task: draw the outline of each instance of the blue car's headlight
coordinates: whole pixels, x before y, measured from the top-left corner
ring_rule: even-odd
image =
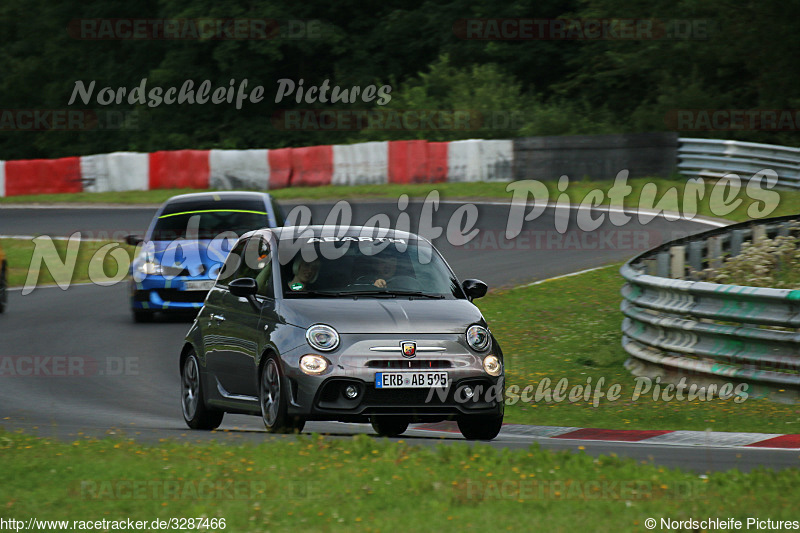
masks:
[[[152,259],[148,259],[138,263],[136,269],[139,272],[148,275],[159,275],[163,274],[163,268],[159,263]]]

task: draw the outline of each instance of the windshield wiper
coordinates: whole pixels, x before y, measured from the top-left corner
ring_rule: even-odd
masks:
[[[387,290],[375,290],[353,291],[345,291],[336,294],[346,296],[358,296],[362,295],[369,296],[382,296],[391,298],[395,298],[399,296],[420,297],[434,299],[445,299],[444,295],[431,294],[420,291],[406,290],[394,290],[391,289]]]
[[[420,291],[404,290],[389,290],[388,293],[400,296],[419,297],[427,298],[432,299],[444,299],[446,296],[439,294],[431,294]]]
[[[389,298],[396,298],[396,295],[392,294],[392,293],[385,290],[361,290],[357,291],[343,291],[335,293],[338,296],[351,296],[355,297],[362,296],[377,296]]]
[[[430,294],[419,291],[395,290],[385,290],[375,289],[373,290],[347,291],[318,291],[312,290],[293,292],[289,293],[292,297],[297,296],[313,296],[336,297],[347,297],[370,296],[388,298],[396,298],[400,296],[416,297],[434,299],[444,299],[445,295]]]
[[[290,292],[285,294],[287,296],[292,296],[290,297],[299,296],[318,296],[333,297],[337,297],[341,295],[339,292],[327,291],[305,290],[305,291]]]
[[[384,290],[347,291],[328,291],[306,290],[304,291],[290,292],[286,295],[290,297],[301,296],[305,296],[314,297],[318,296],[327,297],[342,297],[375,296],[389,298],[396,298],[396,295],[388,293]]]

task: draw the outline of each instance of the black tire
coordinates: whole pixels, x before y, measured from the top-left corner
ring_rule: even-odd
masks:
[[[181,403],[184,419],[189,428],[200,430],[212,430],[218,428],[224,416],[224,412],[210,408],[205,405],[198,360],[194,351],[190,351],[181,368]]]
[[[279,363],[274,356],[270,356],[262,366],[259,377],[259,401],[261,408],[262,417],[266,430],[270,433],[301,433],[306,421],[299,417],[290,417],[287,412],[288,404],[288,391],[285,391],[284,382]]]
[[[492,416],[481,416],[463,416],[458,418],[457,422],[459,429],[464,437],[468,440],[492,440],[498,435],[502,427],[503,417],[502,415],[498,417]]]
[[[370,418],[371,424],[374,430],[379,436],[392,437],[396,437],[404,433],[408,428],[410,421],[409,417],[388,415],[377,415]]]
[[[6,264],[4,261],[0,270],[0,313],[4,312],[7,306],[7,271]]]

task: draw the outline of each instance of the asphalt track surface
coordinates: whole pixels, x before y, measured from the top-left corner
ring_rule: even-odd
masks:
[[[8,312],[0,316],[0,357],[48,358],[51,370],[67,358],[81,366],[71,375],[53,377],[40,370],[37,376],[0,376],[0,423],[1,427],[66,438],[115,434],[150,441],[166,438],[239,442],[260,442],[274,437],[267,435],[259,418],[227,414],[220,431],[214,433],[189,431],[183,422],[179,402],[179,376],[177,357],[190,322],[180,318],[161,319],[152,324],[134,324],[128,308],[126,284],[112,286],[76,285],[65,291],[55,288],[40,288],[25,296],[18,291],[10,292]],[[443,235],[433,241],[462,280],[469,277],[485,280],[491,287],[510,287],[619,261],[673,238],[711,228],[696,221],[667,221],[659,217],[642,226],[635,216],[621,228],[611,224],[607,214],[601,227],[586,234],[578,229],[572,209],[566,234],[556,232],[555,221],[564,215],[549,207],[538,219],[524,223],[521,237],[512,242],[497,240],[505,230],[509,214],[509,205],[501,201],[477,205],[479,236],[466,246],[453,245],[446,237],[448,223],[460,203],[442,203],[433,215],[432,226],[443,228]],[[667,446],[631,443],[544,439],[502,433],[490,445],[499,448],[526,448],[533,442],[552,450],[577,450],[580,445],[591,455],[614,453],[661,465],[700,471],[738,469],[746,471],[758,467],[782,468],[799,465],[797,450]],[[126,233],[143,233],[155,211],[153,207],[130,208],[0,208],[0,234],[68,236],[80,230],[84,238],[119,238]],[[368,201],[353,204],[353,224],[361,224],[377,213],[387,214],[395,228],[399,212],[396,202]],[[341,436],[372,432],[370,425],[315,422],[306,424],[306,431]],[[464,441],[458,434],[425,431],[411,428],[402,438],[407,442],[421,444]],[[314,223],[324,223],[333,203],[309,203]],[[403,211],[409,214],[411,231],[418,231],[421,203],[413,202]]]

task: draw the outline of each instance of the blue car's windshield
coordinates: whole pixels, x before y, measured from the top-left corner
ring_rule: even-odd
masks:
[[[206,211],[200,210],[164,215],[159,218],[152,233],[151,240],[158,241],[169,241],[181,238],[212,239],[225,232],[233,232],[240,236],[248,231],[269,226],[269,220],[266,212],[224,210],[224,208]]]
[[[464,297],[455,277],[441,257],[427,242],[414,240],[399,242],[375,240],[316,242],[312,239],[305,239],[306,243],[281,241],[279,252],[283,293],[286,298],[309,297],[353,296],[359,294],[374,296],[410,295],[451,299]]]

